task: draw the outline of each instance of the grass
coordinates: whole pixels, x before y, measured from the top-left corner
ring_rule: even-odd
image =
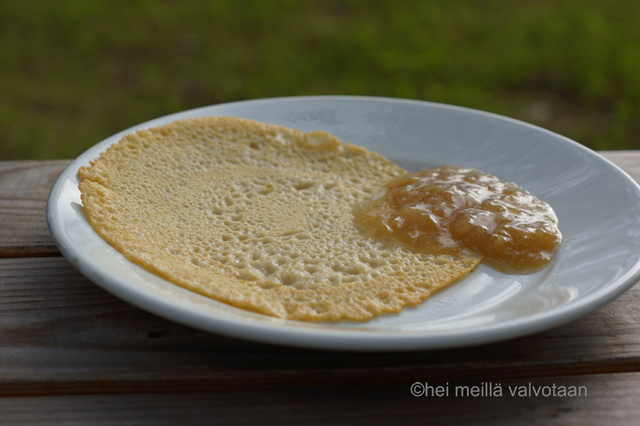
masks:
[[[66,1],[0,0],[0,160],[21,159],[71,158],[108,136],[142,121],[189,108],[237,100],[278,96],[337,94],[384,96],[426,100],[477,108],[520,119],[551,129],[595,149],[640,149],[640,1],[538,1],[534,2],[478,1],[218,1],[206,0],[176,1],[70,0]]]

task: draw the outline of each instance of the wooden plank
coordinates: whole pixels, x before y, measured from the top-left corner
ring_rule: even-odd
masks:
[[[448,396],[413,396],[409,390],[414,382],[424,382],[422,377],[418,375],[397,386],[358,386],[341,388],[303,389],[278,389],[267,392],[255,390],[225,391],[200,393],[120,395],[78,395],[38,397],[13,397],[0,399],[1,424],[88,424],[97,425],[117,423],[131,425],[199,425],[212,423],[215,418],[215,424],[314,425],[341,424],[391,425],[417,424],[476,425],[564,425],[597,426],[608,424],[636,426],[640,417],[640,373],[625,374],[504,380],[431,383],[442,387],[449,392]],[[474,386],[484,390],[490,382],[492,391],[471,393]],[[558,396],[574,389],[576,396]],[[527,395],[519,392],[521,385],[527,387]],[[503,396],[497,396],[498,384]]]
[[[28,161],[0,162],[0,258],[30,256],[56,256],[60,255],[49,233],[45,218],[46,202],[50,189],[58,176],[71,161],[65,160],[59,161]]]
[[[57,161],[28,161],[0,162],[0,258],[38,256],[60,256],[46,226],[45,213],[46,198],[56,178],[69,163],[67,159]],[[640,151],[609,151],[600,153],[617,164],[631,175],[635,180],[640,181]]]
[[[83,277],[63,258],[0,259],[0,395],[52,395],[59,394],[172,392],[297,387],[325,387],[406,383],[412,379],[431,380],[491,379],[638,371],[640,366],[640,288],[635,287],[612,303],[596,312],[565,326],[529,337],[472,348],[423,352],[367,354],[296,349],[247,342],[197,331],[148,314],[110,295]]]

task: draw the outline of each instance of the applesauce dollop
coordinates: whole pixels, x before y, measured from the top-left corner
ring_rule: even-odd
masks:
[[[531,273],[544,268],[553,257],[562,239],[562,235],[558,227],[558,220],[551,206],[513,183],[504,181],[475,169],[445,166],[407,174],[392,180],[386,184],[384,193],[375,196],[354,208],[354,224],[362,232],[385,242],[399,244],[411,250],[432,254],[444,254],[455,255],[464,252],[473,252],[483,257],[486,264],[499,271],[509,273]]]

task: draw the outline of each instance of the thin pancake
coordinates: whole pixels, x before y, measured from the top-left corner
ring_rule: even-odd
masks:
[[[400,312],[404,306],[418,304],[432,293],[472,270],[482,259],[476,256],[429,256],[386,245],[362,235],[353,226],[352,206],[380,190],[385,182],[406,172],[382,157],[363,148],[343,143],[328,133],[319,131],[307,133],[248,120],[228,117],[204,117],[184,120],[130,134],[111,147],[89,166],[79,170],[82,199],[87,216],[95,231],[131,261],[178,285],[233,306],[283,318],[310,321],[367,320],[383,313]]]

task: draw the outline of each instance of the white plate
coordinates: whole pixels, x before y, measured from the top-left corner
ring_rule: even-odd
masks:
[[[70,164],[54,185],[47,204],[47,219],[51,232],[63,255],[88,278],[106,290],[136,306],[165,318],[203,330],[255,341],[314,348],[383,351],[461,347],[523,336],[568,322],[610,301],[632,286],[640,277],[640,188],[631,178],[610,162],[585,147],[554,133],[514,120],[474,110],[424,102],[364,97],[300,97],[257,100],[218,105],[178,113],[144,123],[108,138],[87,151]],[[248,118],[307,131],[322,129],[337,135],[342,141],[364,146],[385,156],[411,171],[446,164],[472,166],[524,187],[552,205],[557,214],[564,240],[552,264],[542,271],[531,275],[505,275],[482,265],[459,282],[439,292],[417,307],[406,309],[400,314],[382,316],[365,323],[308,323],[276,319],[235,308],[209,299],[174,285],[129,262],[96,234],[85,218],[78,188],[77,170],[129,132],[189,117],[207,115],[226,115]]]

